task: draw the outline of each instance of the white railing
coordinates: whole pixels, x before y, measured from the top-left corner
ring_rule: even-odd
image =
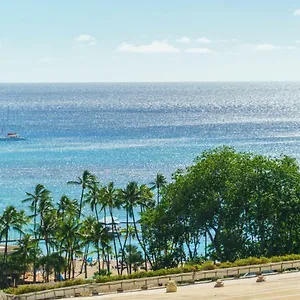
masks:
[[[80,285],[54,289],[24,294],[16,296],[8,294],[0,293],[0,300],[29,300],[52,299],[66,298],[80,296],[86,296],[110,293],[142,289],[149,289],[164,286],[169,280],[173,280],[177,282],[192,282],[200,280],[209,280],[218,278],[233,277],[237,278],[243,274],[250,272],[260,272],[272,270],[282,271],[287,269],[296,268],[300,268],[300,260],[293,261],[290,261],[264,264],[258,265],[235,267],[203,271],[198,271],[187,273],[173,274],[162,276],[151,277],[108,282],[104,283],[96,283]]]

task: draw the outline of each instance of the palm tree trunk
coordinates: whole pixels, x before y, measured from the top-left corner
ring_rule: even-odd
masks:
[[[8,245],[8,233],[9,229],[7,228],[6,227],[5,236],[5,247],[3,260],[4,268],[4,273],[3,271],[4,278],[3,283],[4,281],[4,287],[6,287],[7,283],[7,261]]]
[[[109,210],[112,222],[111,228],[112,228],[113,243],[114,247],[116,263],[118,274],[119,275],[120,275],[120,271],[119,267],[118,256],[116,243],[115,236],[115,230],[114,232],[115,225],[112,211],[112,207],[109,207]]]
[[[123,267],[123,264],[125,259],[125,253],[124,249],[126,248],[126,245],[129,233],[129,213],[127,208],[126,213],[126,232],[123,245],[122,258],[121,262]],[[121,270],[121,276],[123,272],[123,268]],[[127,274],[128,272],[128,265],[127,267]]]
[[[132,272],[131,257],[131,249],[132,251],[131,246],[132,246],[131,243],[131,233],[129,236],[129,274],[133,273]]]
[[[138,232],[136,224],[135,217],[133,209],[132,210],[132,216],[135,230],[136,236],[140,245],[142,248],[144,252],[146,258],[149,262],[152,269],[153,267],[153,265],[149,256],[146,250],[145,246],[141,240],[138,234]],[[147,266],[147,261],[145,261],[145,266]]]
[[[78,219],[80,220],[82,208],[83,199],[84,193],[84,188],[82,188],[80,202],[79,210],[79,214]]]
[[[36,227],[36,221],[37,207],[37,203],[35,200],[34,209],[34,233],[35,241],[37,240]],[[36,283],[36,250],[34,255],[33,262],[33,283]]]
[[[98,270],[98,275],[100,275],[101,269],[100,253],[99,245],[99,241],[98,240],[97,251],[97,256]]]
[[[99,214],[97,209],[97,205],[95,205],[95,214],[97,222],[99,223]]]

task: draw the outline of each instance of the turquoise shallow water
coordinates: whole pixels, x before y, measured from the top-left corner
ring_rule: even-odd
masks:
[[[10,203],[22,208],[21,200],[26,197],[25,192],[32,191],[37,183],[45,184],[52,192],[57,201],[63,193],[79,198],[81,192],[66,184],[67,181],[76,179],[86,169],[96,174],[103,183],[114,181],[118,187],[124,187],[128,181],[133,180],[143,183],[149,183],[158,172],[165,174],[169,180],[176,170],[191,164],[194,158],[204,150],[224,144],[234,146],[237,150],[248,151],[271,155],[287,154],[299,159],[300,131],[300,83],[290,83],[184,83],[70,84],[0,84],[0,123],[4,131],[16,131],[27,138],[23,142],[0,142],[0,205],[2,209]],[[122,220],[122,213],[118,212],[118,217]]]

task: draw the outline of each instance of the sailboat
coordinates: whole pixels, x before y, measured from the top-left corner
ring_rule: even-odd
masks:
[[[19,135],[18,133],[14,132],[9,132],[5,135],[0,135],[0,141],[18,141],[25,140],[25,137]],[[4,124],[1,131],[1,134],[3,134],[4,130]],[[8,117],[9,115],[9,109],[7,115]]]

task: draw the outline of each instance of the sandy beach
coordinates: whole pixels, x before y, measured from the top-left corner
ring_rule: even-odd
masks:
[[[256,283],[256,278],[252,278],[233,280],[228,280],[224,281],[224,287],[218,288],[214,288],[214,283],[204,283],[185,286],[179,286],[177,292],[173,293],[166,293],[165,288],[161,288],[145,291],[127,292],[116,294],[110,294],[93,297],[95,299],[107,300],[152,299],[174,299],[178,300],[185,299],[201,299],[208,300],[212,299],[225,300],[249,300],[260,299],[264,300],[283,299],[287,300],[298,299],[300,298],[300,286],[299,282],[300,278],[300,272],[292,272],[294,273],[289,273],[265,276],[266,281],[261,283]],[[78,297],[77,300],[84,300],[89,297]]]
[[[84,269],[85,268],[82,269],[82,265],[83,261],[79,259],[78,259],[74,262],[75,264],[75,277],[78,278],[85,278]],[[92,263],[88,263],[87,268],[87,278],[92,278],[95,272],[98,272],[98,264],[95,259],[94,261],[93,259]],[[116,262],[115,260],[111,260],[110,265],[110,270],[113,276],[114,275],[118,275],[117,266],[116,267]],[[127,270],[125,268],[123,271],[123,274],[127,274]],[[103,266],[103,263],[101,260],[101,270]],[[106,263],[104,266],[106,270]],[[82,270],[82,274],[81,271],[81,269]]]

